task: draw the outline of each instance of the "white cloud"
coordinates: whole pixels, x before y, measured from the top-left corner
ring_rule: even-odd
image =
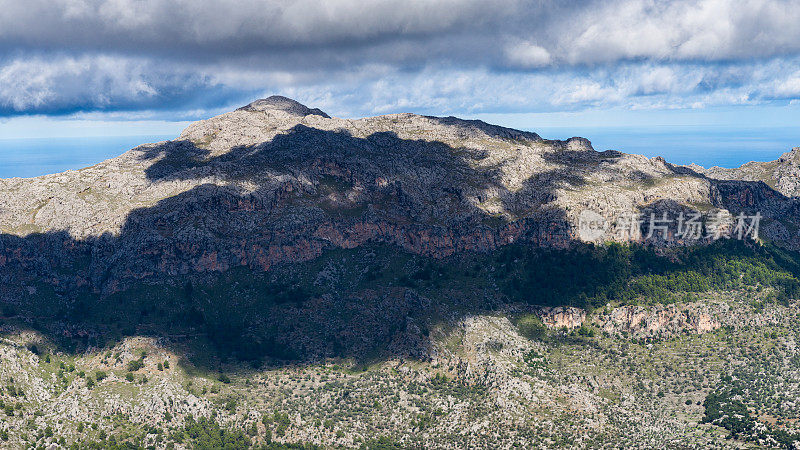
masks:
[[[644,72],[639,78],[638,83],[639,90],[642,94],[649,95],[654,94],[675,92],[687,88],[691,89],[697,85],[696,82],[688,85],[679,83],[678,77],[675,70],[670,67],[660,66]]]
[[[496,3],[477,0],[372,0],[26,0],[0,0],[0,115],[105,110],[215,110],[255,94],[279,92],[316,101],[319,105],[351,114],[414,109],[430,111],[564,109],[614,105],[631,108],[667,108],[697,105],[746,104],[794,99],[799,95],[796,66],[800,57],[800,5],[796,0],[504,0]]]
[[[800,72],[798,72],[789,78],[779,82],[774,90],[775,96],[783,98],[800,98]]]
[[[617,90],[610,86],[605,86],[600,83],[592,81],[582,81],[573,86],[566,86],[561,92],[557,94],[554,100],[554,105],[573,105],[577,104],[584,105],[592,105],[601,102],[608,102],[619,98]]]
[[[508,59],[512,64],[527,68],[532,68],[547,66],[552,60],[550,53],[544,48],[528,42],[524,42],[510,46],[506,48],[506,55]]]
[[[47,112],[63,110],[68,111],[84,108],[91,110],[111,108],[116,109],[123,105],[135,108],[139,105],[146,105],[160,99],[167,99],[198,86],[197,76],[189,72],[171,67],[166,71],[147,60],[103,55],[74,57],[69,56],[17,58],[0,65],[0,111],[5,110],[21,112]]]
[[[200,64],[191,65],[144,59],[101,55],[97,56],[16,59],[0,64],[0,113],[69,113],[81,111],[170,111],[176,117],[200,117],[231,108],[256,97],[279,93],[343,116],[357,116],[406,111],[440,114],[468,111],[479,112],[578,110],[591,107],[642,109],[695,108],[699,106],[750,105],[789,101],[800,97],[800,74],[796,71],[800,58],[720,65],[637,62],[586,70],[552,70],[537,72],[497,71],[484,68],[465,69],[433,66],[417,71],[407,71],[384,65],[368,65],[347,70],[301,72],[241,70],[226,65]]]
[[[610,62],[627,59],[646,58],[660,60],[715,61],[745,58],[760,58],[779,55],[796,54],[800,51],[800,29],[795,25],[800,19],[800,6],[796,2],[779,0],[679,0],[667,1],[645,0],[623,0],[603,3],[597,8],[588,8],[581,11],[574,25],[557,40],[566,60],[573,64]]]

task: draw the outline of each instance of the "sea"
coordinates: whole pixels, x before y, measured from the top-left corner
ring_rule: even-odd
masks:
[[[702,166],[736,167],[749,161],[771,161],[795,147],[800,147],[800,127],[786,127],[743,129],[739,128],[698,126],[646,127],[588,127],[572,126],[531,129],[547,139],[566,139],[574,136],[587,137],[598,151],[610,149],[652,157],[663,156],[667,161],[678,164],[697,164]],[[90,166],[121,154],[137,145],[171,139],[175,137],[170,135],[142,135],[110,137],[0,139],[0,178],[17,177],[32,177]]]
[[[559,127],[531,130],[548,139],[567,139],[574,136],[584,137],[590,140],[595,150],[601,151],[610,149],[633,154],[640,154],[648,157],[663,156],[668,162],[686,165],[694,163],[707,168],[713,166],[729,168],[736,167],[750,161],[771,161],[795,147],[800,147],[800,127],[777,127],[746,129],[727,127],[714,127],[702,126],[693,127],[674,127],[568,127]]]
[[[19,177],[27,178],[87,167],[120,155],[130,149],[142,144],[173,139],[177,136],[167,135],[143,135],[141,136],[92,137],[0,139],[0,178]]]

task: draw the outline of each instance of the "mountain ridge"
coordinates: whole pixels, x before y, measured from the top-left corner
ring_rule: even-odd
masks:
[[[797,242],[798,203],[785,180],[794,168],[794,156],[771,166],[722,173],[614,151],[596,152],[585,138],[558,141],[477,121],[402,114],[352,120],[336,118],[285,98],[270,98],[189,126],[177,140],[143,145],[89,168],[30,179],[0,179],[0,373],[4,420],[0,422],[0,446],[65,441],[77,448],[218,448],[227,437],[232,448],[323,448],[433,448],[741,446],[744,442],[791,447],[800,437],[796,424],[800,372],[798,362],[800,271]],[[734,225],[737,214],[764,214],[758,239],[681,238],[674,223],[649,236],[646,220],[636,224],[638,234],[617,235],[617,214],[629,211],[651,218],[702,213],[701,231],[718,216]],[[594,228],[582,228],[586,210]]]
[[[526,182],[538,177],[546,187],[546,178],[558,178],[564,189],[562,209],[578,206],[568,191],[580,193],[579,184],[587,182],[610,190],[619,184],[631,189],[648,189],[647,182],[681,176],[692,178],[680,187],[668,182],[667,189],[637,198],[616,199],[626,205],[609,205],[613,209],[626,206],[630,209],[659,197],[685,203],[714,203],[710,186],[688,186],[707,177],[730,181],[765,181],[783,195],[791,197],[796,186],[781,187],[780,182],[764,177],[737,175],[737,170],[673,165],[658,157],[649,159],[614,151],[596,152],[587,139],[575,137],[565,141],[544,140],[536,133],[520,131],[476,121],[409,114],[397,114],[359,119],[337,119],[285,97],[273,96],[210,119],[199,121],[187,127],[176,140],[140,146],[121,156],[88,168],[24,180],[7,179],[0,182],[0,190],[7,194],[24,190],[25,184],[40,185],[39,192],[25,192],[41,202],[49,198],[40,191],[49,189],[45,184],[52,180],[51,190],[70,181],[90,189],[93,184],[108,182],[113,193],[119,191],[129,195],[163,182],[165,178],[154,174],[169,164],[177,167],[189,160],[195,161],[184,168],[183,180],[202,179],[211,172],[201,173],[204,157],[208,167],[230,166],[236,158],[246,158],[243,147],[251,147],[251,153],[277,137],[283,140],[282,145],[295,144],[287,136],[300,132],[326,134],[327,144],[319,135],[308,138],[322,140],[315,145],[332,145],[337,152],[344,146],[366,149],[365,156],[377,159],[389,144],[407,141],[419,141],[431,153],[443,151],[434,144],[444,144],[452,152],[462,152],[466,158],[437,161],[469,166],[490,180],[479,187],[484,195],[474,192],[466,193],[479,208],[491,215],[515,219],[505,208],[483,202],[485,197],[507,197],[523,188]],[[109,219],[114,225],[96,230],[84,222],[71,221],[67,225],[47,216],[31,218],[27,223],[34,232],[68,228],[76,236],[97,235],[98,231],[113,232],[120,224],[120,216]],[[17,233],[26,223],[18,214],[24,214],[14,200],[0,203],[0,225],[4,231]],[[168,197],[182,189],[177,186],[166,186],[159,192],[153,192],[149,200]],[[431,171],[434,160],[424,160],[424,156],[415,167],[410,170]],[[747,163],[751,165],[785,165],[794,160],[785,158],[772,163]],[[269,176],[268,169],[266,174],[252,174],[256,183],[258,176]],[[309,154],[313,158],[321,158],[321,154]],[[588,197],[598,197],[590,192],[584,192]],[[83,181],[78,174],[90,175]],[[74,205],[91,209],[92,205]],[[98,223],[110,221],[100,217]],[[106,181],[112,175],[119,179]]]
[[[722,220],[730,232],[737,214],[759,214],[764,217],[759,236],[793,249],[800,245],[800,203],[759,179],[713,169],[705,171],[670,164],[660,157],[650,158],[613,151],[596,152],[587,139],[545,140],[535,133],[455,118],[398,114],[359,119],[338,119],[284,97],[271,97],[186,127],[177,140],[139,146],[120,156],[88,168],[29,179],[0,179],[0,267],[22,267],[44,260],[39,276],[53,278],[46,267],[57,267],[79,254],[110,255],[92,258],[92,264],[57,282],[64,286],[91,284],[97,291],[114,293],[133,281],[178,273],[222,271],[241,265],[265,271],[278,264],[313,260],[328,248],[353,248],[369,243],[385,243],[413,253],[440,258],[466,251],[491,251],[517,241],[544,247],[566,248],[578,242],[635,242],[663,246],[707,244],[717,237],[681,238],[674,222],[657,234],[647,233],[647,218],[697,213]],[[580,229],[583,212],[588,210],[608,227],[604,234],[587,236]],[[620,218],[632,211],[644,218],[637,229],[626,229]],[[790,152],[774,166],[790,174],[797,166]],[[73,250],[62,252],[41,252],[42,241]],[[795,188],[784,182],[787,195]]]

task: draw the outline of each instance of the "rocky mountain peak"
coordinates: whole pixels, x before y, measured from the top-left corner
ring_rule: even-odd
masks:
[[[571,137],[566,142],[566,149],[573,151],[595,151],[591,143],[588,139],[581,137]]]
[[[292,115],[304,117],[310,115],[317,115],[327,118],[331,117],[317,108],[310,108],[292,99],[282,96],[274,95],[267,98],[257,100],[239,109],[245,111],[282,111]]]
[[[800,147],[795,147],[790,151],[782,154],[779,160],[782,163],[792,163],[795,165],[800,165]]]

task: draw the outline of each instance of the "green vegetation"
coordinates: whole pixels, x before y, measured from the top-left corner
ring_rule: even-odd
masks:
[[[220,449],[229,450],[250,449],[251,442],[248,436],[240,430],[230,430],[221,428],[217,422],[206,418],[201,418],[197,420],[190,417],[188,420],[183,432],[187,437],[191,447],[197,450],[215,450]]]
[[[540,250],[515,246],[502,249],[495,258],[507,295],[512,299],[534,304],[555,306],[568,305],[591,309],[613,301],[621,304],[654,303],[666,303],[683,299],[687,293],[698,293],[713,290],[728,290],[751,286],[774,289],[775,300],[783,302],[800,294],[800,258],[773,246],[750,245],[739,241],[719,241],[709,246],[671,249],[661,256],[651,248],[613,244],[606,246],[581,246],[567,252]]]
[[[433,362],[412,358],[363,365],[354,360],[335,359],[299,364],[254,365],[233,360],[221,362],[211,370],[199,370],[170,351],[175,341],[149,345],[148,367],[156,389],[147,395],[165,393],[148,419],[135,412],[140,389],[124,381],[130,348],[141,346],[141,340],[130,340],[74,358],[52,351],[53,366],[42,367],[22,345],[4,347],[20,361],[29,361],[46,386],[62,386],[54,374],[57,367],[91,370],[91,381],[98,367],[109,372],[102,389],[88,392],[79,387],[86,381],[69,375],[78,388],[65,390],[58,399],[15,399],[9,394],[30,389],[24,378],[2,374],[1,400],[25,406],[2,420],[8,425],[9,447],[41,448],[65,438],[62,448],[128,449],[153,448],[310,449],[314,446],[282,442],[300,434],[327,448],[393,449],[422,447],[434,440],[453,447],[510,448],[637,448],[644,442],[653,447],[708,448],[790,446],[799,430],[800,405],[796,405],[800,363],[794,343],[800,336],[797,310],[775,305],[751,317],[752,303],[770,291],[745,290],[733,292],[711,292],[699,304],[737,316],[729,323],[752,317],[759,325],[724,326],[702,334],[680,333],[642,338],[606,332],[596,322],[570,331],[552,330],[542,336],[543,326],[536,316],[522,314],[509,316],[490,311],[439,323],[429,330],[436,349],[448,348],[449,356]],[[109,395],[119,396],[120,412],[109,414],[93,407],[81,423],[46,413],[55,402],[85,398],[89,406]],[[409,266],[419,289],[434,293],[436,279],[459,276],[455,267],[422,261],[427,265]],[[498,394],[491,381],[496,373],[518,386],[531,387],[538,403],[525,396],[509,395],[501,407],[494,400]],[[484,370],[475,371],[460,362],[468,359],[485,361]],[[171,372],[155,370],[167,357],[174,361]],[[519,346],[518,331],[535,340]],[[194,397],[202,398],[202,406],[187,410]],[[219,381],[220,374],[229,374],[229,384]],[[607,419],[601,425],[592,420],[601,415]],[[569,408],[579,400],[586,408]],[[494,424],[508,420],[508,425],[498,429]],[[527,310],[516,305],[506,311]],[[605,310],[591,319],[606,317]],[[470,263],[460,268],[475,271]]]
[[[135,372],[139,370],[144,367],[144,363],[142,359],[138,359],[140,360],[133,360],[128,362],[127,366],[127,370],[130,372]]]
[[[397,450],[407,448],[407,447],[398,442],[397,442],[386,436],[381,437],[376,439],[372,439],[368,440],[362,444],[359,448],[362,450]]]
[[[703,422],[713,424],[728,430],[733,438],[759,443],[767,443],[789,449],[793,449],[800,440],[800,434],[791,433],[756,420],[747,405],[744,401],[749,391],[745,383],[730,376],[724,376],[720,385],[708,395],[703,404],[705,411]]]
[[[518,330],[520,334],[532,340],[538,340],[544,338],[547,333],[547,328],[536,314],[527,314],[517,319],[516,324]]]
[[[288,414],[282,413],[276,411],[273,416],[273,420],[276,425],[276,436],[284,436],[285,432],[291,424]]]
[[[437,306],[447,305],[462,311],[496,309],[506,302],[548,306],[576,306],[591,310],[605,305],[665,303],[688,300],[703,292],[748,289],[762,292],[761,300],[784,303],[800,294],[800,256],[776,247],[732,240],[723,240],[705,247],[655,249],[638,245],[575,245],[568,250],[544,249],[525,244],[514,244],[489,253],[462,253],[442,259],[409,254],[390,246],[367,246],[354,249],[332,249],[310,262],[277,266],[267,273],[243,267],[200,277],[180,276],[150,284],[141,281],[105,298],[88,291],[78,292],[73,302],[66,302],[47,285],[37,286],[37,296],[18,314],[36,317],[42,331],[47,331],[47,317],[74,322],[80,326],[103,331],[81,340],[55,336],[64,350],[106,346],[126,336],[142,332],[155,335],[195,335],[210,340],[220,357],[251,361],[256,365],[265,357],[281,361],[328,356],[375,356],[405,324],[406,317],[414,318],[423,328],[430,325],[429,312],[421,301],[400,307],[386,296],[398,289],[410,290]],[[535,317],[521,317],[515,322],[522,334],[540,340],[545,331]],[[366,335],[357,339],[345,329],[348,325],[371,323]],[[127,369],[133,373],[143,368],[144,358],[128,362]],[[588,328],[577,330],[581,337],[590,337],[595,331]],[[325,354],[309,355],[310,348],[322,348]],[[373,348],[356,348],[366,342],[373,343]],[[169,369],[168,362],[163,362],[160,369]]]

